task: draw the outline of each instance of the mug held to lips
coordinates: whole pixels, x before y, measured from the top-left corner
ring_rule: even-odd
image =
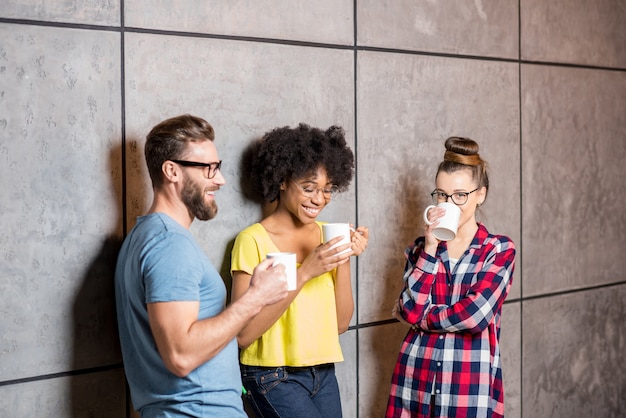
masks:
[[[459,207],[453,203],[443,202],[436,205],[429,205],[425,210],[423,215],[424,221],[427,225],[431,225],[434,222],[430,222],[428,218],[428,212],[432,209],[436,207],[444,208],[446,212],[443,217],[439,218],[437,227],[433,229],[432,233],[439,241],[446,241],[453,240],[456,236],[458,228],[461,212]]]

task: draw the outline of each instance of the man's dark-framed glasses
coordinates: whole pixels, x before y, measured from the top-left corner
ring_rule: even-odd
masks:
[[[169,160],[182,166],[191,167],[197,167],[204,168],[204,175],[207,179],[211,179],[215,177],[217,171],[221,169],[222,160],[217,162],[205,163],[191,161],[181,160]]]
[[[480,189],[480,187],[468,192],[455,192],[451,194],[447,194],[441,190],[435,189],[431,194],[432,199],[435,204],[446,202],[450,199],[452,199],[452,202],[458,206],[464,205],[467,201],[470,194]]]

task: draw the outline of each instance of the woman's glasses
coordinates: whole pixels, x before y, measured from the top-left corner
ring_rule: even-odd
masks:
[[[292,182],[297,185],[300,189],[303,195],[308,198],[313,198],[317,196],[319,192],[323,192],[322,193],[325,199],[331,199],[333,194],[339,190],[334,186],[328,186],[321,188],[314,188],[309,185],[304,186],[300,184],[295,181]]]
[[[451,194],[447,194],[441,190],[435,189],[431,194],[432,200],[433,198],[433,203],[438,204],[438,203],[447,202],[449,198],[453,200],[451,201],[458,206],[464,205],[467,201],[470,194],[480,189],[480,187],[468,192],[455,192]]]

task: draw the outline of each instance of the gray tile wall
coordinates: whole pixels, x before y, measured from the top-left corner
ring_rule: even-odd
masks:
[[[261,210],[245,196],[239,165],[245,146],[269,129],[302,121],[318,126],[343,125],[357,156],[357,175],[350,190],[324,211],[323,220],[346,220],[371,227],[370,249],[352,264],[357,306],[351,329],[341,337],[346,361],[337,366],[346,417],[370,418],[383,416],[391,373],[405,329],[389,317],[392,304],[400,289],[404,246],[416,236],[446,136],[465,135],[477,139],[492,171],[492,189],[479,217],[491,230],[511,236],[520,248],[513,288],[504,307],[502,335],[507,417],[618,417],[626,409],[625,310],[626,177],[626,10],[620,0],[437,1],[433,2],[363,0],[198,2],[193,0],[54,2],[4,0],[0,16],[0,417],[125,417],[129,412],[114,319],[112,268],[119,242],[150,202],[151,192],[143,160],[143,140],[150,127],[164,118],[189,111],[213,123],[228,185],[219,193],[220,213],[216,220],[191,227],[228,283],[228,254],[237,231],[261,217]]]

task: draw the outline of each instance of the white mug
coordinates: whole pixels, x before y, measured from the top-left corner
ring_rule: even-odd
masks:
[[[438,207],[444,208],[446,212],[445,212],[444,216],[439,219],[439,225],[433,230],[433,234],[439,241],[446,241],[453,240],[456,236],[461,213],[460,209],[455,203],[443,202],[436,205],[429,205],[425,210],[423,215],[424,221],[427,225],[431,225],[433,223],[428,220],[428,214],[429,210]]]
[[[326,224],[322,224],[323,234],[323,242],[325,243],[334,238],[338,236],[343,236],[343,239],[339,243],[335,244],[332,248],[343,245],[351,243],[351,229],[349,223],[328,223]],[[350,247],[342,252],[350,251]]]
[[[296,289],[297,285],[297,275],[296,254],[289,252],[275,252],[273,253],[268,253],[267,258],[273,260],[273,266],[280,264],[284,265],[287,279],[287,287],[289,291]]]

